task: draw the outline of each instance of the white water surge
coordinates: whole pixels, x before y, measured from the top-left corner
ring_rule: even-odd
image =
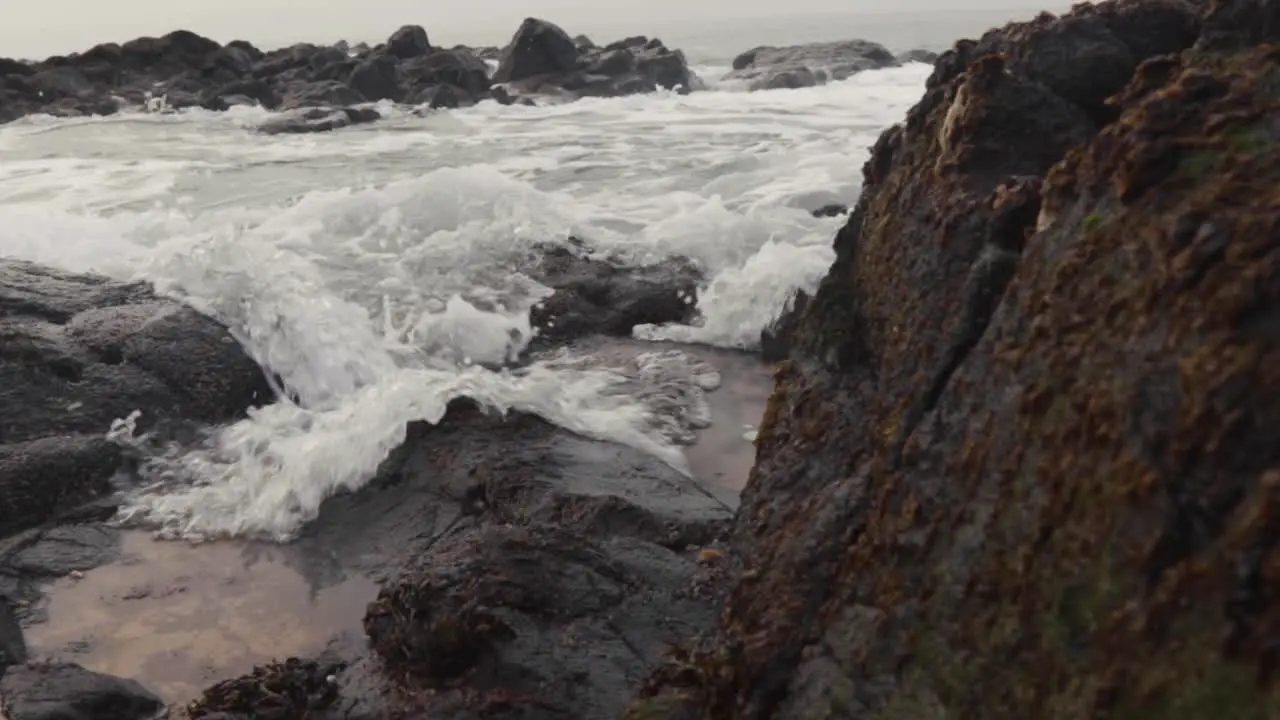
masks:
[[[548,291],[520,273],[533,244],[578,235],[599,248],[644,262],[678,252],[707,268],[698,326],[640,328],[641,337],[749,349],[795,288],[813,289],[832,260],[831,238],[843,219],[814,219],[807,211],[832,201],[853,204],[869,145],[919,97],[929,67],[914,65],[859,75],[843,83],[801,90],[648,95],[534,108],[492,104],[422,117],[394,112],[382,122],[323,135],[265,137],[245,131],[267,115],[257,110],[65,120],[30,118],[0,129],[0,253],[71,269],[146,280],[222,320],[299,401],[267,407],[210,437],[207,447],[158,454],[149,469],[154,484],[132,494],[128,516],[177,537],[248,533],[285,540],[314,515],[321,501],[342,488],[358,488],[402,437],[410,419],[439,420],[449,399],[466,394],[498,408],[533,412],[574,431],[632,444],[681,467],[680,428],[656,420],[678,397],[694,403],[710,385],[705,367],[656,354],[646,367],[618,368],[559,357],[518,372],[491,372],[475,364],[500,361],[529,339],[528,307]],[[680,387],[655,401],[644,385]]]

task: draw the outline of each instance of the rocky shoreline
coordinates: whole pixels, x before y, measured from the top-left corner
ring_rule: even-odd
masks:
[[[518,412],[501,418],[459,399],[437,426],[417,422],[367,487],[328,501],[297,543],[381,574],[382,589],[363,617],[369,646],[337,647],[313,659],[285,659],[214,687],[174,717],[221,718],[945,718],[1263,718],[1273,714],[1277,605],[1280,381],[1280,5],[1269,0],[1113,0],[998,28],[939,57],[922,100],[875,144],[859,201],[835,240],[836,259],[816,294],[798,297],[761,344],[780,364],[750,479],[739,501],[631,448],[587,439]],[[177,436],[269,400],[267,379],[214,322],[135,286],[0,260],[0,401],[33,411],[8,415],[0,439],[4,540],[0,548],[0,706],[10,720],[73,716],[151,718],[163,704],[140,685],[66,664],[27,664],[17,611],[38,578],[100,563],[110,555],[111,490],[123,461],[100,435],[121,402],[153,409],[146,417]],[[536,264],[554,295],[539,323],[565,319],[543,349],[599,334],[625,335],[638,322],[687,321],[698,270],[678,257],[651,268],[601,269],[573,243],[549,245]]]
[[[266,52],[245,41],[233,41],[225,45],[188,31],[99,45],[82,53],[31,62],[0,58],[0,124],[37,113],[65,116],[111,115],[129,109],[165,112],[197,107],[220,112],[236,106],[256,106],[283,113],[258,126],[266,134],[325,132],[382,118],[374,104],[387,101],[417,110],[467,107],[486,100],[505,104],[567,101],[587,97],[613,97],[666,90],[689,93],[705,86],[690,69],[682,51],[667,48],[659,39],[636,36],[599,46],[583,35],[572,38],[555,23],[528,17],[504,48],[437,47],[421,26],[403,26],[378,46],[337,44],[330,47],[305,43]],[[752,90],[803,87],[846,78],[859,71],[933,59],[931,53],[915,49],[899,58],[877,43],[858,40],[780,48],[756,48],[740,54],[726,80],[743,80]]]

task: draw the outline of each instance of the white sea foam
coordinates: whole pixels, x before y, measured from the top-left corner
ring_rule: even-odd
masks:
[[[220,318],[299,401],[270,406],[215,434],[206,448],[156,456],[150,465],[156,485],[130,498],[129,514],[175,535],[256,534],[285,539],[313,516],[324,497],[364,484],[413,419],[438,420],[450,398],[465,394],[500,408],[533,412],[570,429],[631,444],[683,466],[678,444],[699,421],[699,383],[710,383],[707,370],[662,354],[622,368],[552,360],[519,373],[494,373],[478,365],[499,362],[529,341],[528,307],[549,291],[519,272],[534,243],[576,235],[641,262],[680,252],[708,268],[696,326],[639,327],[639,337],[749,349],[796,288],[813,289],[832,259],[830,240],[840,220],[813,218],[807,210],[831,202],[853,203],[869,145],[917,99],[929,68],[912,64],[817,88],[750,93],[659,94],[534,108],[486,103],[471,109],[418,117],[398,110],[382,122],[325,135],[263,137],[244,130],[266,117],[258,108],[66,120],[27,118],[0,130],[0,254],[126,278],[144,278]]]

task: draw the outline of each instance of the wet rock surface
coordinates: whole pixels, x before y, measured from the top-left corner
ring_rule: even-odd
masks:
[[[757,441],[757,461],[737,515],[731,544],[746,569],[731,592],[716,641],[673,658],[647,685],[628,717],[921,718],[1138,717],[1263,717],[1274,710],[1275,574],[1280,405],[1280,194],[1280,82],[1274,2],[1121,0],[1003,28],[942,55],[924,98],[901,125],[885,131],[865,167],[863,196],[836,242],[833,268],[799,318]]]
[[[242,40],[223,45],[182,29],[158,38],[139,38],[123,44],[107,43],[70,56],[58,56],[32,63],[0,58],[0,123],[38,112],[61,116],[109,115],[131,107],[167,112],[195,106],[218,112],[242,104],[258,104],[270,110],[295,110],[314,117],[274,120],[262,130],[269,133],[324,132],[378,119],[379,115],[364,104],[386,100],[430,108],[462,108],[484,100],[531,102],[538,95],[570,99],[587,96],[613,96],[676,88],[695,89],[683,54],[646,38],[634,38],[602,48],[577,45],[553,23],[527,18],[506,49],[434,46],[424,28],[405,25],[376,47],[301,43],[265,52]],[[486,58],[502,61],[492,82]],[[512,83],[494,92],[493,82]]]
[[[76,718],[92,718],[96,720],[151,720],[164,708],[161,700],[134,681],[94,673],[74,664],[48,664],[32,663],[10,667],[0,679],[0,708],[9,720],[60,720]]]
[[[686,323],[695,316],[698,286],[704,277],[693,261],[677,256],[648,265],[629,265],[618,259],[603,256],[581,241],[571,238],[568,244],[548,244],[538,248],[525,272],[555,292],[532,309],[530,320],[539,333],[531,347],[534,351],[590,335],[630,336],[634,327],[641,324]]]
[[[515,96],[528,95],[564,98],[585,97],[613,97],[666,89],[687,92],[698,88],[700,81],[691,73],[682,51],[668,49],[659,39],[636,36],[599,47],[583,36],[576,41],[557,25],[543,20],[530,18],[525,20],[501,54],[500,63],[493,80]]]
[[[147,285],[114,282],[103,277],[65,273],[29,263],[0,258],[0,405],[6,409],[0,424],[0,536],[34,526],[110,492],[110,480],[123,461],[120,447],[106,438],[114,422],[138,410],[137,428],[141,432],[155,430],[170,435],[239,417],[247,408],[270,401],[274,395],[261,371],[220,324],[186,307],[155,295]]]
[[[704,487],[644,452],[575,435],[530,415],[513,414],[504,419],[458,399],[440,424],[412,423],[404,444],[384,463],[376,480],[362,491],[329,500],[298,542],[383,578],[386,583],[364,619],[372,650],[340,648],[317,661],[331,673],[337,696],[330,701],[305,672],[290,680],[267,668],[207,692],[204,717],[259,717],[273,683],[285,682],[295,690],[274,694],[311,698],[312,717],[429,717],[452,718],[551,717],[616,718],[641,678],[659,664],[665,645],[711,629],[726,567],[719,552],[705,549],[718,544],[732,518],[733,497]]]
[[[846,79],[861,71],[897,66],[902,62],[883,46],[873,42],[862,40],[815,43],[784,47],[764,46],[753,48],[738,55],[733,62],[733,70],[722,79],[747,81],[749,90],[764,90],[808,87]]]
[[[24,663],[27,659],[27,651],[19,620],[8,598],[0,596],[0,676],[11,666]]]

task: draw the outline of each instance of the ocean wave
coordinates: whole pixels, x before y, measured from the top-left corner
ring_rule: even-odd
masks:
[[[209,435],[205,447],[153,450],[146,467],[150,483],[129,498],[128,516],[182,537],[246,533],[286,540],[314,514],[323,498],[366,482],[412,420],[438,421],[452,397],[470,396],[500,410],[532,412],[571,430],[643,448],[678,466],[708,373],[684,362],[651,358],[662,370],[550,358],[518,372],[487,369],[511,359],[533,336],[528,309],[550,291],[521,271],[536,245],[577,236],[624,262],[647,262],[674,254],[689,257],[706,270],[695,325],[637,327],[638,338],[750,349],[796,288],[812,290],[832,259],[830,239],[840,220],[813,217],[808,210],[830,202],[852,202],[860,183],[861,166],[877,133],[916,100],[928,69],[907,65],[820,87],[771,92],[662,93],[544,107],[482,106],[421,116],[395,111],[380,124],[321,135],[267,138],[248,132],[266,113],[256,109],[66,120],[30,118],[0,129],[0,253],[67,268],[147,281],[224,322],[292,398]]]

